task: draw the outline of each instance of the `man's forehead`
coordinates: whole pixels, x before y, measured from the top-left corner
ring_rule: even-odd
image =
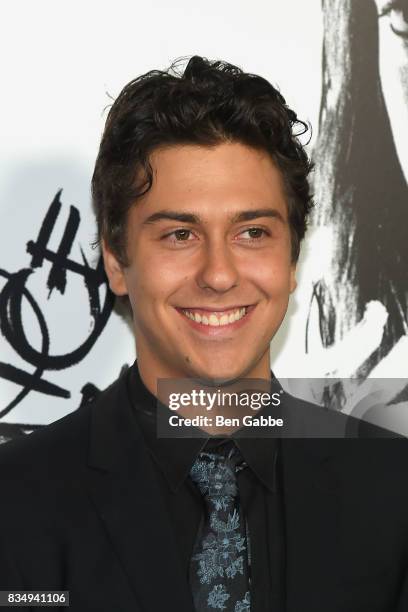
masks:
[[[153,172],[151,188],[137,201],[137,217],[144,223],[152,223],[173,215],[174,220],[196,223],[203,222],[208,216],[227,219],[228,221],[249,220],[263,216],[273,218],[286,217],[286,193],[280,171],[267,153],[263,153],[239,143],[229,143],[210,147],[190,145],[161,148],[153,152],[150,161]]]
[[[233,182],[248,185],[254,185],[276,183],[282,180],[281,172],[271,155],[267,152],[238,142],[229,142],[210,146],[190,144],[161,147],[153,150],[149,157],[149,161],[152,171],[153,186],[158,190],[162,188],[167,189],[170,183],[174,189],[181,191],[189,188],[206,190],[208,187],[219,186]]]

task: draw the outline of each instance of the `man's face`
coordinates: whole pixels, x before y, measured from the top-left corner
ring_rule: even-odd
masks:
[[[287,309],[289,295],[295,288],[295,267],[291,262],[291,243],[285,194],[280,172],[267,154],[238,143],[224,143],[211,148],[193,145],[173,146],[157,150],[152,154],[153,186],[129,211],[127,226],[127,252],[130,266],[122,269],[114,256],[104,247],[105,264],[112,290],[119,295],[128,294],[132,308],[139,369],[144,377],[160,378],[197,377],[211,381],[216,384],[244,377],[270,378],[269,344],[280,325]]]

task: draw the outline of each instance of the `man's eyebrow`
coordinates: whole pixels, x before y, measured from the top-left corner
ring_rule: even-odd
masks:
[[[265,217],[275,218],[283,222],[285,221],[281,213],[277,209],[269,208],[262,208],[260,209],[255,209],[243,211],[237,214],[233,217],[232,222],[250,221],[258,218]]]
[[[154,223],[161,220],[170,220],[193,224],[198,224],[202,223],[202,219],[197,215],[192,213],[180,212],[169,210],[163,210],[152,214],[143,221],[143,225]],[[232,216],[230,220],[232,223],[236,223],[246,221],[250,221],[262,217],[266,217],[275,218],[283,222],[285,221],[282,215],[278,210],[271,208],[262,208],[260,209],[251,209],[239,212]]]
[[[191,213],[187,213],[179,212],[168,210],[164,210],[152,214],[143,221],[143,224],[151,224],[161,220],[173,220],[181,222],[196,224],[200,223],[200,218],[196,215]]]

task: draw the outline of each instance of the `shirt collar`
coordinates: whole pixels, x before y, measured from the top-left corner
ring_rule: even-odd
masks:
[[[225,439],[210,437],[171,438],[157,437],[156,421],[157,399],[147,388],[142,381],[136,360],[129,369],[127,377],[127,384],[129,397],[144,438],[150,453],[164,475],[172,491],[176,492],[188,475],[197,456],[205,447],[213,449]],[[271,491],[275,491],[275,480],[277,456],[279,445],[279,440],[275,438],[244,438],[231,436],[241,453],[245,462],[263,484]],[[268,415],[268,407],[262,409],[262,414]]]

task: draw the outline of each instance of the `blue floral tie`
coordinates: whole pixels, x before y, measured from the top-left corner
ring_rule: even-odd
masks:
[[[248,568],[248,545],[244,519],[241,515],[236,474],[246,467],[237,446],[232,442],[223,447],[223,452],[200,452],[190,472],[191,479],[195,482],[203,496],[207,512],[196,542],[190,565],[190,580],[196,612],[208,612],[212,610],[224,610],[228,612],[250,612],[250,598]]]

